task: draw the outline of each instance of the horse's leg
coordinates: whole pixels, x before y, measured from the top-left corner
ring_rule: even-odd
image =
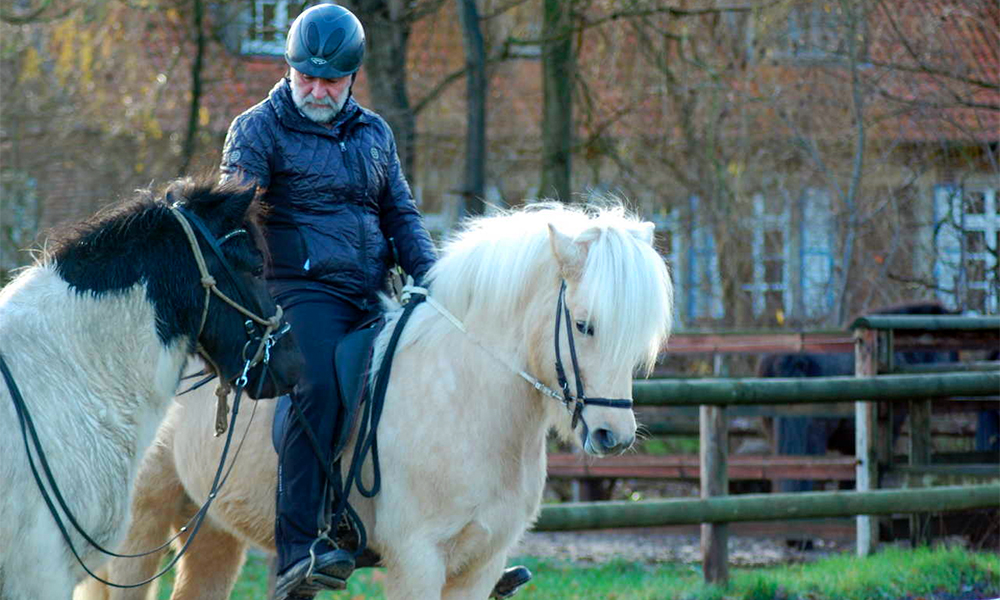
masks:
[[[171,447],[167,444],[156,443],[149,448],[144,458],[137,477],[133,495],[131,521],[127,535],[119,548],[120,554],[135,554],[147,552],[166,543],[170,536],[181,527],[188,516],[193,513],[192,505],[176,473],[174,466]],[[103,570],[108,581],[121,584],[133,584],[148,579],[157,573],[166,552],[157,552],[143,557],[113,559]],[[144,600],[156,597],[159,582],[155,581],[148,585],[137,588],[123,589],[102,587],[111,600]]]
[[[445,566],[443,557],[437,545],[429,541],[409,539],[391,546],[393,552],[383,555],[383,561],[386,565],[388,575],[385,586],[386,600],[440,599],[445,581]]]
[[[178,562],[177,573],[171,600],[224,600],[230,597],[245,559],[246,543],[227,532],[214,526],[206,519],[188,549]],[[182,544],[188,540],[185,533],[178,541]]]
[[[461,573],[448,579],[441,600],[486,600],[490,595],[503,572],[506,559],[504,555],[496,556],[484,563],[469,567]]]

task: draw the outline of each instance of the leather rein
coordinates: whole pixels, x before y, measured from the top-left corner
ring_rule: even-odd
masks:
[[[261,306],[255,302],[256,313],[247,308],[249,294],[222,253],[221,244],[232,237],[248,232],[244,229],[235,229],[217,241],[199,217],[176,204],[169,208],[185,232],[201,276],[200,282],[206,291],[203,312],[195,338],[198,342],[197,351],[221,376],[221,371],[201,345],[200,338],[208,316],[209,303],[213,294],[248,319],[245,324],[249,339],[243,349],[244,366],[240,375],[234,378],[236,391],[229,430],[208,498],[196,514],[171,538],[157,548],[137,554],[122,554],[106,549],[86,533],[67,504],[54,478],[42,447],[31,415],[6,361],[0,351],[0,371],[10,392],[19,423],[31,472],[38,488],[59,530],[77,561],[88,575],[108,586],[125,589],[143,586],[162,576],[174,566],[192,543],[212,503],[232,469],[232,464],[223,477],[223,470],[230,447],[242,393],[248,383],[248,372],[257,365],[263,363],[257,388],[259,393],[268,369],[271,347],[290,330],[290,325],[283,321],[283,310],[277,305],[275,315],[266,319],[259,316]],[[95,574],[83,561],[71,538],[66,525],[56,508],[57,503],[75,531],[89,544],[102,554],[118,558],[138,558],[164,550],[176,539],[187,532],[192,522],[190,535],[181,548],[166,566],[152,577],[134,584],[120,584],[108,581]],[[217,258],[240,300],[235,301],[221,291],[208,269],[194,229],[198,231]],[[220,403],[220,414],[232,385],[220,376],[219,388],[216,392]],[[32,446],[45,478],[44,483],[32,452]],[[51,496],[45,484],[52,489]],[[217,419],[216,432],[220,433]],[[253,354],[247,352],[255,346]]]
[[[583,378],[579,366],[570,312],[565,300],[567,286],[566,281],[562,279],[556,307],[554,339],[555,355],[555,369],[561,393],[556,391],[525,370],[517,368],[469,333],[464,324],[442,305],[432,298],[425,288],[409,285],[404,288],[404,301],[408,293],[424,295],[427,303],[433,307],[457,328],[468,336],[473,342],[530,384],[539,392],[562,403],[572,416],[572,428],[576,427],[577,423],[583,421],[585,438],[589,428],[581,413],[585,407],[591,405],[625,409],[632,409],[633,403],[632,399],[620,398],[589,397],[585,394]],[[571,391],[561,354],[560,337],[564,322],[576,387],[575,396]]]

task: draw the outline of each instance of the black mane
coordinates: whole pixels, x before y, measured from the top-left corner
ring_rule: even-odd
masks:
[[[206,180],[180,179],[158,194],[148,189],[138,191],[133,199],[105,209],[83,222],[64,227],[51,237],[45,261],[53,264],[58,274],[77,292],[99,298],[106,295],[124,293],[143,282],[157,315],[157,332],[165,344],[197,327],[193,322],[181,322],[166,316],[181,313],[179,307],[197,305],[204,301],[204,292],[188,241],[169,206],[177,201],[205,220],[217,222],[228,217],[238,224],[244,215],[226,215],[236,196],[254,195],[253,189],[235,184],[215,184]],[[247,228],[258,248],[263,248],[257,202],[252,202],[248,220],[241,225]]]

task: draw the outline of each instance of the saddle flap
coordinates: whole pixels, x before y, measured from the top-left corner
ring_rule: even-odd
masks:
[[[336,436],[334,458],[338,456],[346,444],[349,433],[353,428],[361,405],[366,396],[368,374],[374,341],[384,325],[384,319],[379,316],[362,322],[359,327],[342,338],[335,350],[333,367],[339,398],[330,400],[339,404],[337,410],[341,410],[340,429]],[[283,395],[277,399],[272,427],[272,443],[278,452],[289,419],[294,418],[292,411],[292,401],[289,395]]]

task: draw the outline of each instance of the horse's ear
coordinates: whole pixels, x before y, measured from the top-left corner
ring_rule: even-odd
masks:
[[[257,186],[253,184],[239,183],[232,181],[227,181],[220,185],[220,191],[227,194],[228,198],[225,203],[225,213],[236,223],[242,222],[247,214],[249,208],[258,194]]]
[[[643,222],[638,224],[638,227],[632,230],[632,234],[635,238],[652,246],[654,239],[655,225],[651,222]]]
[[[548,224],[549,230],[550,246],[564,276],[577,277],[582,272],[588,253],[590,245],[600,237],[602,231],[596,227],[586,230],[575,239],[559,232],[552,223]]]

